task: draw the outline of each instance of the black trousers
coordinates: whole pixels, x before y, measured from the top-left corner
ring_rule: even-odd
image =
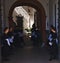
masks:
[[[8,57],[9,53],[9,47],[7,46],[3,46],[1,49],[1,54],[2,60],[4,57],[4,59]]]
[[[50,46],[49,48],[49,52],[50,58],[58,58],[58,46],[56,45],[54,46]]]

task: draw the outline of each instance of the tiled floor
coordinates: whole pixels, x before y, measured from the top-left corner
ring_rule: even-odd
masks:
[[[26,47],[17,49],[14,53],[14,54],[9,57],[10,61],[2,62],[5,63],[60,63],[60,61],[55,60],[49,61],[48,58],[49,60],[49,56],[46,49],[44,48],[41,49],[36,47],[34,48],[30,46],[31,47]]]

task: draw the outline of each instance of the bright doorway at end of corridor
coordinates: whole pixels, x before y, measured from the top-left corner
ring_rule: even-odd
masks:
[[[37,16],[37,10],[32,7],[28,6],[17,6],[19,7],[15,7],[12,14],[13,20],[13,26],[16,30],[16,26],[20,29],[24,30],[23,31],[24,37],[24,41],[26,45],[32,45],[31,36],[31,30],[34,23],[35,23],[35,25],[38,29],[37,25],[38,21],[37,23],[38,17],[37,19],[38,14]]]

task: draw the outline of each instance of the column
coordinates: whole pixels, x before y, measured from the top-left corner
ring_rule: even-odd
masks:
[[[48,25],[52,25],[53,23],[53,1],[51,0],[49,0],[49,22],[50,24]]]
[[[5,24],[5,0],[1,0],[1,25],[2,31],[1,29],[2,33],[5,26],[6,22]]]
[[[2,19],[1,8],[1,0],[0,1],[0,37],[1,37],[2,25]],[[1,46],[0,48],[0,63],[1,63]],[[1,44],[1,38],[0,40],[0,46]]]
[[[0,1],[0,34],[1,36],[2,28],[2,19],[1,8],[1,0]]]
[[[58,2],[58,32],[59,44],[59,48],[60,46],[60,0]],[[60,48],[58,49],[60,50]],[[59,55],[60,57],[60,54]],[[59,51],[59,52],[60,52],[60,51]]]
[[[58,5],[58,30],[59,40],[60,42],[60,0],[59,0]]]

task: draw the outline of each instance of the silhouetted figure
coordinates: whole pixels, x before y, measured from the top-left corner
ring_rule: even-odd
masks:
[[[15,33],[14,38],[14,43],[16,47],[20,47],[21,46],[22,48],[24,44],[23,33],[22,29],[16,28],[14,32]]]
[[[32,30],[31,39],[33,43],[33,46],[36,46],[37,37],[36,32],[36,30]]]
[[[36,46],[37,39],[36,28],[35,24],[32,25],[31,34],[31,39],[33,43],[33,46]]]
[[[14,30],[14,46],[17,47],[18,47],[19,43],[19,33],[18,35],[19,31],[19,28],[17,26]]]
[[[48,39],[49,51],[50,59],[48,60],[57,59],[58,59],[58,43],[56,30],[53,26],[51,26],[50,33]]]
[[[24,42],[23,36],[24,38],[23,31],[24,30],[20,29],[18,35],[19,33],[19,37],[20,47],[24,47],[25,43]]]
[[[14,37],[13,28],[11,27],[9,27],[9,32],[8,33],[10,45],[10,56],[12,52],[15,47],[14,44]]]
[[[37,27],[35,32],[36,36],[36,46],[38,46],[38,47],[42,45],[41,34],[39,30],[38,29]]]
[[[7,26],[4,30],[4,32],[1,37],[1,45],[2,45],[1,49],[2,61],[5,60],[9,60],[7,58],[9,54],[9,48],[10,44],[8,38],[10,37],[8,36],[9,28]]]

